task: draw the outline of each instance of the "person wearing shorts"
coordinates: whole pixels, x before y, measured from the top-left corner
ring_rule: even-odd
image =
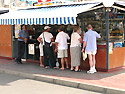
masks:
[[[88,30],[85,34],[83,41],[84,43],[83,42],[83,47],[82,52],[84,52],[84,48],[85,48],[85,52],[88,56],[89,60],[90,70],[86,72],[89,73],[93,73],[97,72],[95,66],[96,63],[95,56],[97,52],[97,47],[96,38],[100,38],[101,37],[100,34],[99,34],[95,31],[92,30],[92,26],[90,25],[88,25],[87,28]]]
[[[40,66],[43,67],[44,66],[43,61],[43,48],[42,37],[40,36],[36,39],[40,42],[39,46],[40,52]]]
[[[70,38],[67,33],[63,32],[63,28],[61,26],[58,30],[59,33],[57,34],[55,42],[56,42],[56,46],[55,51],[58,53],[57,56],[58,54],[58,58],[61,58],[61,68],[59,69],[64,70],[64,61],[66,64],[66,68],[69,68],[68,63],[68,58],[67,60],[68,55],[67,48],[68,50],[67,41],[67,40],[71,39]],[[58,48],[58,52],[57,52],[57,48]]]
[[[44,66],[43,61],[43,44],[40,43],[39,45],[40,53],[40,66],[44,67],[42,66]]]

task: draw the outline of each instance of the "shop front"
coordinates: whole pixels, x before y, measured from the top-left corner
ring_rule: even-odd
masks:
[[[57,29],[59,26],[60,25],[64,25],[65,27],[66,32],[69,33],[70,36],[73,30],[73,25],[76,25],[77,23],[77,14],[82,12],[86,11],[92,7],[96,6],[97,5],[101,3],[94,3],[86,4],[82,3],[84,4],[72,4],[66,5],[48,6],[44,6],[36,8],[21,9],[14,11],[10,11],[10,12],[3,15],[1,15],[0,24],[4,26],[7,25],[11,25],[11,29],[12,43],[11,48],[12,46],[12,58],[15,58],[17,55],[17,46],[16,48],[17,42],[17,37],[18,33],[21,28],[22,25],[26,25],[29,33],[29,39],[28,43],[30,43],[25,46],[27,46],[26,51],[24,58],[32,60],[39,60],[39,44],[37,40],[37,38],[43,31],[44,26],[47,25],[51,26],[51,32],[54,36],[55,39],[57,33]]]
[[[124,10],[120,10],[113,7],[109,8],[108,8],[108,16],[106,11],[107,9],[107,8],[103,7],[98,9],[97,9],[86,12],[79,14],[79,17],[82,22],[84,27],[84,31],[86,31],[85,29],[89,23],[90,24],[93,26],[93,30],[97,31],[100,35],[101,33],[101,38],[99,39],[97,39],[97,49],[96,62],[96,66],[98,70],[107,71],[113,70],[114,68],[118,68],[124,66],[125,64],[125,31],[124,33],[125,27],[125,14]],[[88,60],[87,58],[83,63],[83,69],[89,67]],[[107,33],[108,32],[110,33]]]
[[[11,30],[12,34],[12,57],[15,58],[16,56],[17,35],[23,24],[27,25],[29,34],[29,40],[27,45],[26,46],[26,52],[24,58],[28,60],[34,60],[38,62],[39,62],[39,44],[37,40],[37,37],[44,31],[43,29],[45,25],[49,25],[51,28],[51,32],[55,38],[57,34],[57,30],[60,25],[63,25],[65,28],[65,32],[69,34],[69,37],[73,31],[73,29],[74,25],[78,25],[81,29],[82,31],[86,32],[86,27],[88,24],[92,24],[94,30],[101,34],[102,38],[97,40],[98,42],[98,49],[96,57],[96,66],[98,70],[107,71],[114,68],[120,67],[125,65],[125,51],[124,42],[125,38],[124,37],[125,20],[124,6],[119,3],[115,3],[112,7],[108,8],[104,7],[103,3],[85,3],[83,4],[75,4],[58,6],[44,7],[35,8],[31,9],[26,9],[20,10],[13,12],[9,12],[11,13],[1,16],[0,17],[0,24],[4,25],[7,24],[7,25],[11,24],[12,26]],[[81,69],[86,69],[89,67],[88,60],[87,58],[84,62],[81,57]],[[69,54],[69,58],[68,56],[69,63],[70,65],[70,53]],[[53,45],[53,49],[55,45],[55,43],[54,42]],[[67,52],[71,52],[69,48]],[[68,43],[69,47],[70,47],[70,43]],[[107,13],[107,9],[109,10]],[[14,14],[19,14],[17,15]],[[12,15],[10,16],[7,15]]]

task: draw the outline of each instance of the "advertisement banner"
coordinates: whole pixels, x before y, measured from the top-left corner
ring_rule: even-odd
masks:
[[[123,47],[122,42],[114,42],[114,46],[113,44],[114,48],[118,48]]]
[[[21,25],[15,25],[15,38],[19,38],[18,37],[19,30],[21,30]]]
[[[111,41],[109,44],[109,54],[113,54],[113,43]]]

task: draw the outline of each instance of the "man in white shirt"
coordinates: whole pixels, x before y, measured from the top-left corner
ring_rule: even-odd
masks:
[[[58,58],[61,58],[61,63],[62,67],[59,69],[64,70],[64,60],[66,64],[66,68],[69,68],[68,63],[68,58],[67,60],[68,55],[67,48],[68,50],[67,40],[71,39],[70,38],[67,33],[63,32],[63,28],[61,26],[58,30],[59,33],[57,34],[55,42],[56,42],[56,46],[55,50],[56,52],[58,47]]]
[[[50,33],[49,32],[51,27],[47,26],[45,26],[44,29],[45,31],[39,36],[38,41],[41,43],[43,43],[43,47],[44,59],[44,66],[45,68],[49,68],[48,57],[47,59],[48,55],[51,63],[52,68],[55,67],[55,61],[56,63],[54,55],[51,41],[54,41],[53,35]]]

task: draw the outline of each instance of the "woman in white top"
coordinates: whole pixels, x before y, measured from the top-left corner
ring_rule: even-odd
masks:
[[[75,29],[71,36],[71,43],[70,48],[71,62],[71,69],[69,70],[74,71],[78,72],[79,70],[80,63],[81,53],[81,43],[83,43],[81,36],[79,35],[80,31],[80,29],[76,29],[76,31]],[[75,70],[74,68],[75,66]]]
[[[42,66],[44,66],[43,61],[43,43],[41,43],[39,44],[40,54],[40,66],[44,67]],[[38,41],[41,40],[42,42],[42,38],[39,36],[37,39]]]

